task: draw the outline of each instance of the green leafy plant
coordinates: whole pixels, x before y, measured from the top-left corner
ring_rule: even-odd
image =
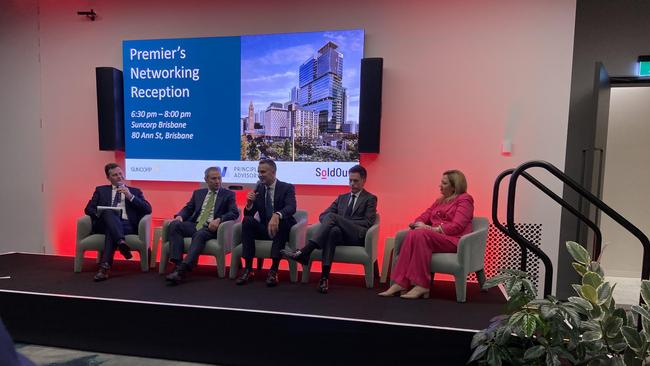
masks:
[[[506,314],[495,317],[487,328],[475,334],[471,346],[474,351],[468,363],[476,362],[480,365],[623,365],[631,366],[650,365],[650,308],[646,304],[650,303],[650,281],[642,280],[641,295],[645,304],[633,307],[631,312],[616,306],[612,296],[615,286],[604,280],[604,273],[599,263],[591,259],[587,251],[577,243],[569,241],[565,246],[575,261],[571,264],[581,277],[581,283],[572,285],[577,296],[568,297],[568,301],[560,301],[552,296],[542,299],[535,299],[537,292],[528,274],[522,271],[507,269],[500,270],[499,274],[486,282],[486,288],[502,285],[509,297],[506,307]],[[642,323],[641,331],[635,324],[634,314],[638,315]]]

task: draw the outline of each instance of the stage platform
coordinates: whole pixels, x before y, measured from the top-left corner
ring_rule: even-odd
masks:
[[[329,295],[316,292],[318,273],[313,274],[309,284],[290,283],[286,272],[280,272],[280,285],[275,288],[266,288],[264,281],[266,271],[258,272],[256,281],[244,286],[236,286],[233,280],[217,278],[214,266],[199,266],[180,286],[168,286],[156,270],[142,274],[136,261],[116,261],[108,281],[97,283],[92,282],[96,267],[94,260],[86,259],[83,273],[73,273],[73,257],[15,253],[0,255],[0,276],[11,276],[0,281],[0,315],[15,340],[19,342],[112,353],[226,365],[329,365],[396,364],[463,365],[471,355],[470,342],[475,332],[487,326],[490,318],[504,311],[505,298],[497,288],[482,293],[476,284],[468,284],[467,303],[456,303],[453,282],[435,281],[430,299],[412,300],[378,297],[376,293],[387,287],[383,284],[373,289],[365,288],[363,276],[331,275]]]

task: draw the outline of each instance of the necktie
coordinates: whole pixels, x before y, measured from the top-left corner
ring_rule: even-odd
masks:
[[[271,187],[267,185],[266,190],[265,207],[266,221],[269,221],[273,213],[273,198],[271,194]]]
[[[215,201],[215,196],[216,196],[215,192],[209,190],[208,195],[208,200],[206,204],[203,208],[201,212],[198,220],[196,226],[196,230],[200,230],[203,227],[207,220],[210,214],[214,209]]]
[[[113,207],[117,207],[119,204],[121,200],[121,194],[120,192],[116,192],[115,196],[111,205]]]
[[[357,195],[353,194],[351,196],[350,202],[347,208],[345,213],[345,217],[349,217],[352,215],[353,209],[355,202],[356,196]]]

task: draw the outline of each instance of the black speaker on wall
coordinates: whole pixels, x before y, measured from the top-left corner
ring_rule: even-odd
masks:
[[[359,127],[359,143],[358,141],[359,152],[366,153],[379,153],[380,149],[380,132],[381,110],[382,90],[383,58],[363,58],[361,62],[360,94]]]
[[[124,150],[124,111],[123,88],[123,75],[122,71],[111,67],[96,67],[96,73],[97,95],[98,121],[99,143],[99,149],[107,151]]]

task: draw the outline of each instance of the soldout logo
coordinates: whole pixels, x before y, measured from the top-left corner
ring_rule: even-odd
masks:
[[[152,167],[138,166],[133,166],[129,169],[133,172],[146,173],[147,173],[151,172],[153,168]]]
[[[348,176],[348,170],[340,168],[317,168],[316,167],[315,172],[316,177],[319,177],[324,180],[329,178],[330,177],[344,177],[344,178]]]

